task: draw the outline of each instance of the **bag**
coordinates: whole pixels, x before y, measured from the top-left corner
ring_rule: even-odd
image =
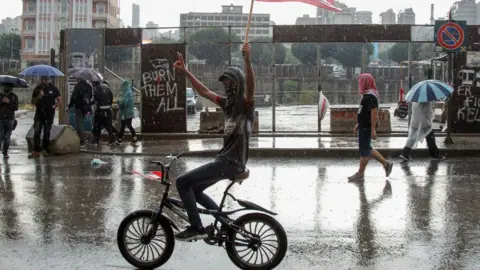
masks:
[[[16,119],[12,120],[14,121],[13,124],[13,129],[11,130],[15,130],[17,126],[18,123]]]
[[[329,102],[327,98],[322,94],[324,93],[320,91],[319,94],[318,115],[318,117],[320,121],[323,120],[329,108]]]

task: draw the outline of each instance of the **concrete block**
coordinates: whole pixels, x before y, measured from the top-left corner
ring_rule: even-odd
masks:
[[[330,107],[330,128],[331,132],[345,133],[352,132],[357,122],[358,106],[352,107],[343,106],[339,107]],[[377,129],[378,132],[391,132],[391,118],[390,113],[388,109],[380,108],[379,113],[379,125]]]
[[[50,138],[49,151],[56,155],[60,155],[80,152],[80,139],[75,130],[72,126],[66,125],[53,125],[51,131]],[[28,150],[30,153],[33,149],[34,131],[33,124],[25,138],[27,141],[28,146]],[[42,129],[41,138],[41,142],[43,139],[43,131]]]
[[[199,133],[224,133],[224,126],[225,120],[223,111],[218,107],[216,111],[200,112],[200,122]],[[259,116],[258,111],[255,111],[256,120],[253,125],[252,130],[253,133],[258,133],[259,129]]]

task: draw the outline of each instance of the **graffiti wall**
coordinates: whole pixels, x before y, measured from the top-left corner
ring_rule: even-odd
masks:
[[[176,53],[179,52],[185,55],[185,44],[143,44],[141,51],[141,73],[142,109],[142,132],[149,133],[167,133],[186,132],[186,79],[185,74],[176,71],[172,66],[176,60]]]
[[[453,94],[452,99],[453,116],[452,119],[453,123],[452,127],[452,131],[458,133],[475,133],[480,132],[480,68],[476,67],[464,68],[459,70],[456,77],[456,88]]]

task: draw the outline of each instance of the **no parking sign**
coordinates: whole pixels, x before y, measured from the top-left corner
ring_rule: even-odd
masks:
[[[435,21],[435,52],[462,52],[466,51],[466,39],[467,41],[466,32],[466,21],[454,21],[452,20],[448,21],[441,20],[443,21]]]

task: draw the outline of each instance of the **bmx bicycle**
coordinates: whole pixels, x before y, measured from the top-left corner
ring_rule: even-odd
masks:
[[[206,227],[208,238],[204,239],[205,243],[224,247],[231,261],[238,267],[242,269],[272,269],[279,265],[286,254],[288,242],[285,231],[281,224],[271,216],[277,214],[251,202],[236,198],[227,191],[236,183],[240,184],[249,177],[249,169],[236,175],[225,190],[218,210],[199,208],[199,213],[213,216],[215,220],[212,224]],[[168,209],[174,214],[189,223],[182,201],[168,196],[171,183],[169,179],[169,172],[173,161],[181,157],[181,154],[176,156],[169,156],[170,161],[166,164],[159,161],[151,162],[161,167],[160,182],[166,186],[158,210],[137,210],[127,215],[120,224],[117,234],[117,243],[123,257],[133,266],[143,269],[148,269],[160,267],[168,261],[173,252],[175,244],[173,229],[180,230],[173,220],[164,214],[164,208]],[[227,197],[233,198],[242,208],[225,212],[223,208]],[[228,217],[235,213],[248,210],[255,212],[245,214],[235,219]]]

